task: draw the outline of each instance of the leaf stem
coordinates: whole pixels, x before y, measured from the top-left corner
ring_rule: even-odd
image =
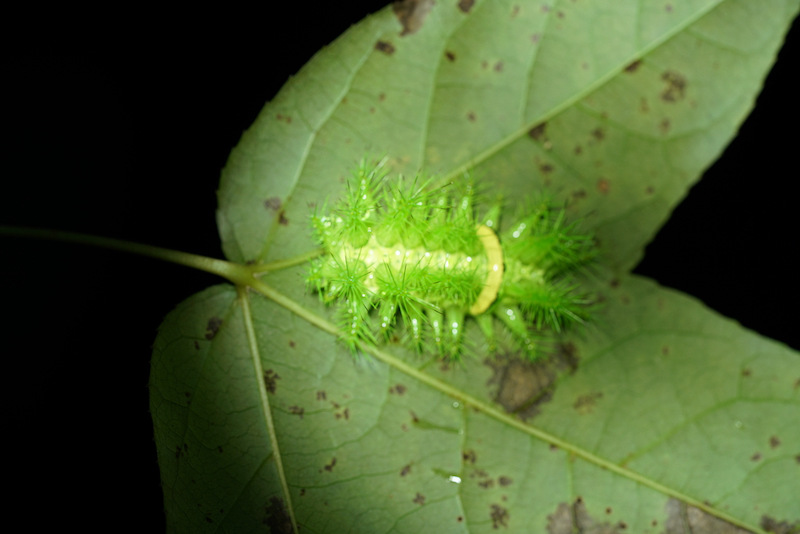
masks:
[[[282,269],[305,263],[325,253],[324,248],[319,248],[288,259],[274,261],[269,263],[251,266],[250,269],[252,273],[264,273]]]
[[[193,268],[220,276],[239,286],[251,285],[253,278],[251,269],[244,265],[209,257],[160,247],[79,233],[42,229],[18,227],[0,226],[0,235],[68,242],[131,253],[154,258]]]

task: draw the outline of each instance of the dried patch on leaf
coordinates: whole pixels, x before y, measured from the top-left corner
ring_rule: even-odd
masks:
[[[616,534],[624,531],[626,527],[621,524],[613,525],[608,522],[599,522],[589,515],[582,498],[578,497],[572,504],[564,503],[560,503],[554,513],[548,516],[547,532],[550,534],[572,534],[576,532],[598,534]]]
[[[660,96],[663,101],[673,103],[684,99],[687,85],[687,80],[683,75],[675,71],[668,70],[663,73],[661,79],[667,84]]]
[[[791,523],[785,520],[780,520],[764,515],[761,519],[760,524],[761,528],[767,532],[778,534],[797,534],[800,530],[800,520],[797,520]]]
[[[724,534],[750,534],[750,531],[744,530],[725,521],[675,499],[669,499],[666,506],[666,512],[667,518],[665,526],[665,534],[683,534],[688,531],[689,532]]]
[[[492,504],[490,507],[490,518],[494,529],[498,529],[501,527],[508,527],[508,522],[510,518],[510,515],[507,509],[498,504]]]
[[[637,59],[625,67],[624,70],[627,73],[634,73],[638,70],[642,63],[642,59]]]
[[[472,8],[474,6],[475,0],[459,0],[457,5],[458,9],[464,13],[469,13],[469,12]]]
[[[267,391],[272,394],[276,393],[277,387],[277,381],[281,378],[273,369],[269,369],[264,372],[264,383]]]
[[[264,507],[264,518],[262,521],[263,524],[268,526],[270,532],[280,534],[293,532],[293,529],[290,517],[287,511],[283,500],[277,497],[271,497],[268,502]]]
[[[264,201],[264,207],[269,210],[276,211],[281,209],[282,203],[281,198],[274,196],[269,198]]]
[[[388,55],[392,55],[395,51],[395,48],[393,44],[387,41],[378,40],[375,45],[375,49]]]
[[[551,399],[555,380],[558,372],[565,370],[573,372],[577,366],[578,359],[573,345],[569,344],[559,346],[555,353],[549,358],[543,359],[533,363],[508,355],[484,362],[495,372],[486,385],[493,386],[498,386],[494,399],[509,412],[518,414],[523,420],[533,417],[539,413],[539,406]]]
[[[414,33],[422,27],[424,21],[434,4],[435,0],[398,0],[393,3],[393,10],[399,21],[403,27],[403,29],[400,35],[403,36]]]
[[[581,415],[591,413],[598,402],[603,396],[603,392],[591,392],[580,396],[579,396],[573,404],[573,408]]]
[[[218,332],[223,322],[221,318],[217,317],[213,317],[208,320],[206,328],[205,339],[210,340],[214,338]]]

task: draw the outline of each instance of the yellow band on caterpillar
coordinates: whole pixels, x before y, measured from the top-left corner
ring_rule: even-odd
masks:
[[[504,265],[502,248],[498,238],[492,229],[484,225],[477,226],[477,234],[483,245],[486,252],[487,258],[488,272],[484,286],[481,292],[470,308],[469,313],[472,315],[478,315],[487,310],[497,297],[502,282]]]

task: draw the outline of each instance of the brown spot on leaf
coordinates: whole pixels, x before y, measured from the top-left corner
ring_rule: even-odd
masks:
[[[280,225],[285,226],[289,225],[289,221],[285,214],[285,210],[281,210],[279,213],[278,221]]]
[[[395,47],[391,42],[386,41],[378,40],[375,45],[375,49],[388,55],[392,55],[395,51]]]
[[[403,477],[404,477],[410,473],[411,469],[411,464],[407,464],[401,469],[400,476]]]
[[[469,111],[467,114],[467,119],[471,122],[475,122],[477,117],[474,111]]]
[[[502,61],[497,61],[494,66],[493,69],[495,72],[499,72],[498,73],[503,71],[504,65]]]
[[[592,137],[599,142],[604,140],[605,138],[605,131],[600,127],[596,127],[591,133]]]
[[[752,374],[752,373],[751,369],[747,368],[744,368],[741,372],[741,376],[746,378],[751,376]]]
[[[425,501],[425,496],[418,492],[417,492],[412,502],[421,506],[424,505]]]
[[[398,0],[393,3],[393,10],[398,19],[403,27],[401,36],[414,33],[422,27],[424,21],[434,4],[434,0]]]
[[[214,338],[218,332],[223,322],[221,318],[217,317],[213,317],[208,320],[206,328],[205,339],[210,340]]]
[[[464,463],[470,464],[474,465],[476,461],[477,457],[475,451],[470,449],[468,449],[462,453],[462,459]]]
[[[610,184],[609,180],[605,178],[601,178],[597,183],[596,189],[600,194],[605,195],[609,193],[610,189]]]
[[[611,507],[607,507],[605,510],[606,515],[607,514],[611,514],[612,513],[612,509]]]
[[[450,51],[446,51],[445,54],[446,59],[451,62],[453,62],[456,60],[456,56],[454,52]]]
[[[669,346],[665,346],[667,345],[663,346],[662,345],[661,354],[665,356],[669,354],[670,353],[670,349]]]
[[[271,497],[268,502],[264,507],[264,518],[262,521],[263,524],[268,526],[269,532],[273,533],[286,534],[293,532],[293,528],[291,519],[285,507],[283,500],[277,497]]]
[[[573,408],[580,414],[587,414],[592,412],[597,403],[603,396],[603,392],[592,392],[579,396],[573,404]]]
[[[506,487],[511,485],[513,481],[514,480],[507,476],[500,476],[498,479],[498,484],[502,487]]]
[[[543,122],[531,128],[528,132],[528,135],[533,139],[538,142],[544,142],[547,140],[546,133],[547,122]]]
[[[327,399],[327,396],[326,391],[322,390],[318,390],[316,394],[316,399],[319,401],[323,401]]]
[[[271,210],[276,211],[280,209],[282,205],[281,199],[276,196],[268,198],[264,202],[265,208]]]
[[[778,520],[769,516],[765,515],[761,517],[760,525],[763,530],[770,533],[779,534],[797,534],[800,530],[800,520],[797,520],[790,524],[788,520]]]
[[[638,59],[628,64],[623,70],[627,73],[634,73],[638,70],[642,63],[642,59]]]
[[[330,462],[323,467],[324,471],[331,472],[336,464],[338,462],[337,461],[336,457],[333,457]]]
[[[299,406],[294,405],[289,407],[289,410],[290,414],[295,415],[299,415],[300,419],[302,419],[304,414],[304,408]]]
[[[277,385],[277,381],[281,378],[273,369],[269,369],[264,372],[264,383],[267,391],[272,394],[276,393]]]
[[[464,517],[462,516],[457,516],[456,520],[459,524],[460,523],[464,521]]]
[[[194,347],[196,350],[200,350],[200,345],[198,341],[196,339],[194,342]]]
[[[660,131],[662,135],[666,135],[669,131],[671,128],[671,122],[669,118],[664,118],[659,124],[659,131]]]
[[[677,102],[684,99],[687,85],[686,78],[681,74],[675,71],[668,70],[663,73],[661,79],[667,84],[660,96],[663,101],[671,103]]]
[[[510,515],[507,509],[498,504],[492,504],[490,507],[490,518],[494,529],[498,529],[502,526],[503,527],[508,527],[508,522],[510,518]]]
[[[475,0],[459,0],[457,4],[458,9],[464,13],[469,13],[469,12],[472,8],[474,6]]]
[[[779,438],[774,435],[769,438],[769,444],[772,449],[774,449],[780,446],[781,442]]]
[[[296,345],[295,341],[291,340],[290,339],[289,344],[290,348],[295,348],[296,346]]]
[[[495,483],[493,479],[487,479],[480,481],[478,484],[481,488],[485,489],[489,489],[493,487]]]
[[[396,385],[389,388],[389,393],[392,394],[403,395],[407,390],[406,386],[405,386],[401,384],[396,384]]]
[[[759,452],[757,452],[753,454],[750,459],[751,461],[756,462],[762,459],[762,454]]]

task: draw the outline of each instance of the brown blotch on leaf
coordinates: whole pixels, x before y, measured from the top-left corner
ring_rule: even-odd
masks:
[[[466,463],[474,465],[477,459],[477,458],[476,454],[474,450],[468,449],[462,453],[462,459],[464,463]]]
[[[289,407],[289,410],[290,414],[295,415],[299,415],[300,419],[302,419],[304,414],[304,408],[299,406],[294,405]]]
[[[478,483],[480,487],[485,489],[489,489],[493,487],[495,483],[493,479],[485,479]]]
[[[751,534],[749,530],[742,529],[692,506],[688,505],[671,497],[667,502],[665,509],[667,517],[664,527],[665,534],[702,533],[729,534]]]
[[[387,41],[378,40],[375,45],[375,49],[388,55],[395,53],[395,48],[393,44]]]
[[[280,225],[285,226],[289,225],[289,221],[285,214],[285,210],[281,210],[279,213],[278,221]]]
[[[774,435],[769,438],[769,444],[772,449],[774,449],[780,446],[781,445],[781,441],[780,440],[777,436]]]
[[[324,471],[331,472],[336,464],[338,462],[337,461],[336,457],[333,457],[330,462],[323,467]]]
[[[517,414],[524,420],[539,414],[540,406],[551,399],[557,372],[564,370],[573,371],[577,367],[578,357],[572,344],[559,344],[551,357],[542,359],[534,363],[508,355],[485,361],[495,372],[488,382],[489,386],[498,385],[494,400],[502,405],[508,412]]]
[[[285,507],[283,500],[277,497],[271,497],[268,502],[264,507],[264,518],[262,521],[263,524],[268,526],[269,531],[272,533],[287,534],[293,532],[293,528],[291,519]]]
[[[474,6],[475,0],[459,0],[457,4],[458,9],[464,13],[469,13],[469,12],[472,8]]]
[[[506,487],[511,485],[513,481],[513,479],[507,476],[500,476],[498,479],[498,484],[503,487]]]
[[[214,338],[218,332],[223,322],[221,318],[217,317],[213,317],[208,320],[206,328],[205,339],[210,340]]]
[[[264,201],[264,208],[274,211],[281,210],[282,202],[280,198],[275,196],[269,198]]]
[[[411,469],[411,464],[407,464],[401,469],[400,476],[403,477],[404,477],[410,473]]]
[[[287,124],[291,124],[292,120],[291,116],[286,116],[279,113],[277,115],[276,113],[276,118],[279,122],[283,122]]]
[[[599,142],[604,140],[605,138],[605,131],[600,127],[593,129],[591,133],[591,134],[593,138]]]
[[[398,0],[393,3],[393,10],[399,21],[403,27],[403,29],[400,35],[403,36],[414,33],[422,27],[424,21],[434,4],[434,0]]]
[[[267,391],[273,394],[276,392],[277,386],[277,381],[281,378],[273,369],[269,369],[264,372],[264,383]]]
[[[502,526],[503,527],[508,527],[508,522],[510,518],[510,515],[507,509],[498,504],[492,504],[490,507],[490,518],[494,529],[498,529]]]
[[[623,530],[619,524],[613,525],[607,522],[599,522],[588,513],[586,506],[581,497],[571,504],[565,503],[560,503],[553,514],[547,516],[548,522],[546,531],[550,534],[572,534],[575,532],[590,532],[600,534],[614,534]]]
[[[455,61],[456,57],[455,53],[451,51],[445,51],[445,56],[448,61],[453,62]]]
[[[412,502],[419,505],[424,505],[425,501],[425,496],[418,492],[415,496]]]
[[[662,91],[660,96],[663,101],[673,103],[684,99],[687,85],[687,80],[683,75],[675,71],[668,70],[663,73],[661,78],[666,84],[666,88]]]
[[[638,70],[642,63],[642,59],[638,59],[628,64],[623,70],[627,73],[634,73]]]
[[[326,391],[322,390],[320,390],[316,392],[316,399],[319,401],[323,401],[327,399],[327,395]]]
[[[760,526],[764,531],[775,534],[797,534],[800,530],[800,519],[790,523],[786,520],[778,520],[767,515],[763,515],[760,522]]]
[[[580,395],[573,404],[573,408],[580,414],[587,414],[592,412],[597,403],[603,396],[603,392],[593,392],[582,395]]]
[[[605,195],[609,193],[610,189],[610,183],[608,179],[602,178],[597,182],[597,190],[600,194]]]

